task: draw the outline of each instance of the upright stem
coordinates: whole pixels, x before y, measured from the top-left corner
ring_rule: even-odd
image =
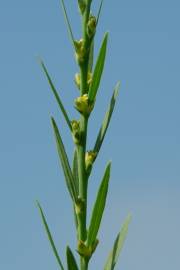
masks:
[[[86,241],[87,233],[86,225],[87,207],[87,199],[88,179],[85,164],[86,145],[87,135],[88,122],[88,118],[81,114],[80,124],[82,135],[82,140],[81,145],[78,146],[78,161],[79,183],[79,195],[81,200],[83,204],[82,212],[80,214],[78,218],[78,234],[79,240],[84,242]],[[80,66],[80,74],[81,80],[80,87],[81,95],[86,94],[87,92],[87,84],[88,70],[89,52],[88,52],[85,58],[83,63]],[[89,37],[88,39],[86,28],[87,30],[87,24],[89,17],[90,12],[91,0],[87,0],[87,4],[86,9],[83,15],[82,22],[82,27],[83,37],[85,48],[88,51],[89,42]],[[80,269],[83,270],[87,270],[88,268],[88,260],[85,259],[87,258],[81,257],[80,262]]]
[[[87,130],[88,120],[83,116],[81,116],[80,125],[81,125],[82,139],[82,144],[78,146],[78,162],[79,182],[79,196],[83,203],[83,207],[82,211],[79,215],[78,225],[79,227],[78,236],[79,234],[79,240],[81,240],[84,242],[86,239],[86,218],[87,198],[87,177],[85,167],[85,160],[86,144]]]

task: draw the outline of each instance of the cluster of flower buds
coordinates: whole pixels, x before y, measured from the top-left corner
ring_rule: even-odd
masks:
[[[80,121],[74,120],[71,121],[72,130],[72,134],[74,143],[78,145],[81,143],[81,134],[80,125]]]
[[[84,12],[86,7],[86,4],[85,0],[78,0],[79,9],[82,15],[83,15]]]
[[[75,99],[75,108],[83,115],[87,117],[88,117],[93,109],[94,105],[94,104],[90,102],[87,94],[85,94]]]
[[[87,25],[87,33],[90,39],[91,38],[94,36],[96,29],[96,23],[97,25],[96,17],[92,15],[90,15]]]
[[[75,40],[74,42],[75,50],[76,50],[75,54],[76,60],[79,65],[84,62],[84,59],[86,54],[86,50],[84,44],[84,40],[82,39],[78,40]]]
[[[97,245],[98,245],[99,241],[97,238],[95,242],[94,242],[92,246],[87,246],[83,241],[79,240],[77,250],[79,254],[83,257],[87,257],[85,258],[90,259],[92,255],[96,249]]]
[[[94,162],[96,158],[97,154],[97,153],[93,151],[90,151],[86,152],[85,159],[85,163],[87,173],[90,169],[91,169]]]
[[[74,80],[76,85],[78,88],[79,89],[80,89],[80,85],[81,79],[80,73],[76,73],[75,76]],[[90,85],[92,82],[92,73],[90,72],[88,72],[87,85],[88,89],[89,89]]]

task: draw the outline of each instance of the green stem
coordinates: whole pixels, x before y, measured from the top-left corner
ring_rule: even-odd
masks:
[[[82,211],[79,213],[78,218],[78,230],[79,240],[84,241],[86,240],[86,223],[87,195],[87,177],[85,167],[85,160],[86,144],[87,130],[88,120],[83,116],[81,116],[81,121],[80,121],[82,136],[82,144],[78,146],[78,162],[79,182],[79,196],[83,203]]]
[[[87,207],[87,199],[88,179],[85,164],[86,144],[87,138],[88,118],[83,115],[81,115],[80,123],[82,135],[82,140],[81,145],[78,146],[78,161],[79,183],[79,196],[83,204],[82,211],[81,210],[78,216],[78,240],[85,242],[86,241],[87,233],[86,225]],[[81,95],[83,95],[87,93],[87,82],[88,72],[89,52],[90,42],[86,30],[90,12],[91,0],[87,0],[87,4],[86,9],[83,16],[82,25],[83,38],[85,46],[87,53],[83,63],[80,66],[80,72],[81,78],[80,89]],[[88,268],[88,261],[85,257],[81,257],[80,260],[80,269],[83,270],[87,270]]]
[[[88,261],[81,257],[81,270],[88,270]]]

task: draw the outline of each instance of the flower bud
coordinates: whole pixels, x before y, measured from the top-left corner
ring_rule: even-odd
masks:
[[[79,65],[84,62],[84,57],[85,59],[86,52],[84,44],[84,40],[82,39],[78,40],[80,41],[75,40],[74,43],[75,48],[76,52],[75,54],[76,60],[77,61]]]
[[[78,243],[77,251],[81,256],[89,259],[91,257],[92,253],[91,248],[87,247],[83,241],[81,240],[79,240]]]
[[[81,79],[81,75],[78,73],[76,73],[74,79],[75,83],[78,88],[79,89],[80,89]],[[92,84],[92,73],[90,72],[88,72],[87,81],[87,85],[89,89],[91,82]]]
[[[75,99],[75,107],[79,112],[85,116],[89,116],[89,115],[91,112],[93,108],[94,104],[90,103],[89,100],[88,95],[86,94],[83,95]]]
[[[92,73],[90,72],[88,72],[88,76],[87,80],[88,88],[92,82]]]
[[[97,153],[93,151],[88,151],[87,153],[86,151],[85,160],[86,170],[88,171],[92,166],[97,155]]]
[[[72,135],[74,143],[78,145],[81,143],[81,133],[80,126],[80,122],[75,120],[73,120],[71,121],[72,131]]]
[[[78,0],[79,9],[82,15],[83,15],[84,12],[86,7],[86,2],[83,0]]]
[[[78,245],[77,250],[79,254],[83,257],[87,257],[85,258],[90,259],[92,255],[96,249],[97,245],[98,245],[99,241],[97,238],[91,246],[88,246],[81,240],[78,241]]]
[[[74,80],[76,85],[78,88],[79,90],[80,88],[80,75],[81,74],[77,73],[76,72]]]
[[[97,21],[96,22],[96,17],[91,15],[90,15],[87,25],[87,33],[90,38],[95,34]]]

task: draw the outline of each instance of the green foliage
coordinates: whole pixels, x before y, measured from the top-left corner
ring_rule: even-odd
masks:
[[[73,162],[72,169],[74,180],[74,181],[78,195],[79,193],[79,183],[78,168],[78,156],[76,148],[74,151]]]
[[[128,232],[128,227],[131,220],[131,215],[128,215],[128,216],[125,221],[119,234],[118,234],[114,243],[113,249],[112,249],[111,253],[110,253],[106,264],[104,270],[113,270],[116,264],[121,251],[124,244],[124,242]]]
[[[109,163],[106,168],[101,184],[99,189],[95,203],[93,210],[90,224],[88,232],[87,241],[87,245],[90,246],[95,242],[99,229],[101,221],[105,206],[108,189],[108,187],[110,176],[111,163]]]
[[[101,0],[101,1],[98,12],[97,19],[97,24],[98,24],[101,12],[104,1],[105,0]]]
[[[76,187],[73,175],[71,170],[66,152],[57,126],[55,120],[52,118],[51,117],[52,122],[53,130],[54,128],[54,133],[56,141],[58,153],[61,163],[65,178],[67,187],[73,201],[76,202],[78,197],[78,191]]]
[[[53,239],[47,223],[45,216],[39,202],[37,202],[37,205],[39,209],[42,220],[43,223],[48,237],[50,243],[55,256],[57,260],[58,264],[59,265],[61,270],[64,270],[64,267],[63,266],[57,250]]]
[[[67,260],[67,264],[68,270],[78,270],[78,267],[74,256],[70,248],[70,247],[67,246],[66,252]]]
[[[116,85],[107,110],[96,139],[93,149],[87,150],[88,127],[89,119],[93,110],[96,105],[96,98],[101,82],[105,63],[108,37],[108,33],[105,34],[103,39],[95,65],[94,64],[94,48],[96,31],[104,1],[100,0],[100,6],[96,17],[92,14],[91,9],[92,0],[77,0],[77,5],[79,9],[82,23],[82,38],[75,40],[72,29],[65,5],[65,1],[61,0],[62,7],[71,42],[72,42],[76,61],[79,69],[75,76],[75,82],[81,95],[74,100],[74,105],[79,113],[79,119],[69,118],[68,114],[48,72],[48,70],[42,60],[41,65],[60,110],[71,133],[74,145],[74,149],[71,166],[69,160],[60,132],[54,118],[51,118],[58,154],[64,175],[66,185],[72,200],[76,233],[77,246],[76,250],[80,256],[79,265],[77,262],[69,246],[66,247],[67,270],[88,270],[90,260],[95,251],[99,241],[97,238],[106,204],[111,170],[111,163],[107,164],[104,174],[97,193],[92,212],[89,226],[87,227],[87,221],[88,187],[92,169],[102,145],[111,120],[119,90],[120,82]],[[127,233],[131,217],[129,215],[125,221],[120,232],[115,241],[106,263],[104,270],[113,270],[123,246]],[[41,217],[54,254],[57,260],[60,270],[65,270],[62,263],[55,245],[44,214],[40,204],[37,202]]]
[[[54,95],[56,100],[63,115],[70,130],[71,131],[72,129],[70,121],[67,113],[64,107],[63,103],[60,98],[56,89],[49,74],[45,65],[42,60],[41,62],[40,62],[44,72],[47,78],[49,84]]]
[[[107,43],[108,37],[108,33],[106,33],[102,42],[102,43],[97,60],[93,74],[92,83],[89,90],[88,95],[90,101],[93,103],[96,97],[99,86],[101,79],[102,74],[104,67],[105,59],[106,55]]]
[[[109,125],[114,108],[116,101],[117,96],[119,91],[120,83],[117,83],[117,84],[114,91],[110,102],[109,107],[106,113],[102,124],[96,140],[94,148],[94,152],[99,152],[105,136],[107,130]]]
[[[65,21],[68,29],[70,39],[72,43],[72,44],[74,48],[74,38],[72,28],[68,17],[67,12],[65,5],[64,0],[61,0],[62,9],[64,14]]]

